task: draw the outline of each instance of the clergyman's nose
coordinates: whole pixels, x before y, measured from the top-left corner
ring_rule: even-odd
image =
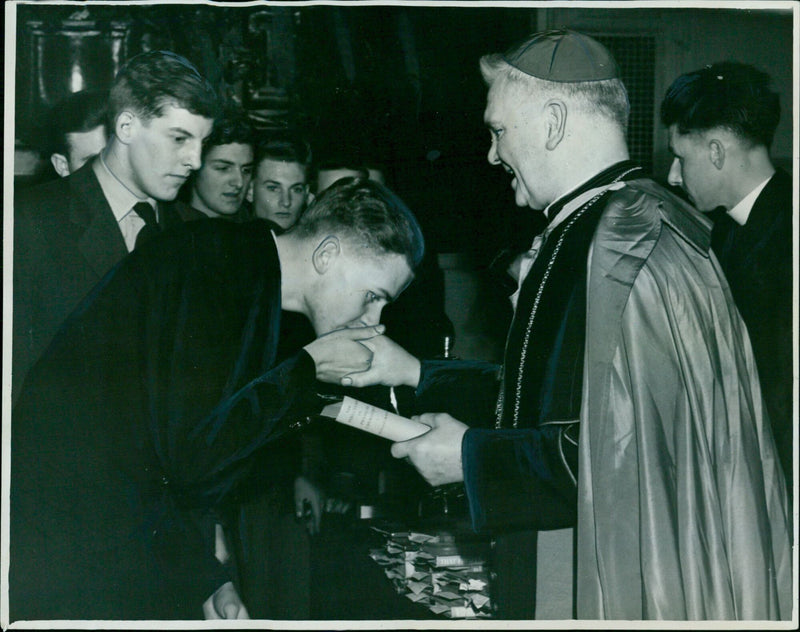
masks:
[[[496,141],[492,140],[488,154],[487,158],[489,163],[492,165],[499,165],[500,161],[497,154],[496,145]]]

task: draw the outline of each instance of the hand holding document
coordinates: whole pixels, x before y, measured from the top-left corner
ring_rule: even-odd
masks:
[[[322,411],[321,415],[333,418],[338,422],[351,426],[390,440],[394,442],[405,441],[421,435],[429,431],[431,427],[420,422],[409,419],[349,397],[344,397],[343,402],[327,405]]]

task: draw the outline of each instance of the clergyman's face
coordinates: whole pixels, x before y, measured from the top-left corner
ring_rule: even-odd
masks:
[[[313,295],[306,298],[309,309],[308,317],[318,336],[348,326],[370,326],[379,324],[382,309],[405,289],[414,276],[405,257],[398,254],[387,254],[372,256],[362,251],[350,251],[345,243],[334,264],[315,282]]]
[[[258,164],[253,182],[251,199],[255,216],[269,220],[286,230],[296,223],[304,209],[307,201],[309,190],[304,166],[295,162],[286,162],[278,160],[264,159]]]
[[[488,157],[489,164],[502,166],[508,174],[512,176],[511,186],[515,193],[515,201],[518,206],[527,206],[534,209],[543,209],[552,201],[547,194],[543,142],[541,138],[539,119],[529,101],[531,97],[526,98],[520,89],[499,79],[489,89],[484,117],[484,121],[490,131],[491,141]]]
[[[73,173],[86,163],[89,159],[101,152],[105,146],[107,141],[106,129],[104,124],[85,132],[71,132],[66,134],[67,145],[69,148],[68,161],[69,173]]]
[[[173,200],[192,172],[200,168],[202,143],[209,134],[213,123],[212,119],[192,113],[185,109],[166,105],[161,116],[146,120],[133,115],[130,133],[123,142],[128,145],[127,185],[139,197],[151,197],[157,200]]]
[[[677,125],[673,124],[669,129],[669,148],[673,155],[673,159],[668,176],[668,182],[674,186],[680,186],[687,194],[691,202],[698,210],[708,212],[720,205],[722,198],[720,194],[720,188],[722,184],[722,176],[711,161],[709,145],[704,135],[694,133],[682,134],[677,130]]]
[[[191,201],[192,206],[213,217],[218,215],[227,216],[235,214],[241,207],[251,181],[253,169],[253,149],[250,144],[231,143],[212,147],[206,152],[201,169],[197,172],[193,181]]]

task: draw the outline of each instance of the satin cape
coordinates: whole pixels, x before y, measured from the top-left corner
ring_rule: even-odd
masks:
[[[792,584],[790,528],[785,482],[776,454],[748,334],[715,256],[708,254],[708,220],[650,181],[633,181],[613,197],[600,222],[589,257],[585,362],[579,449],[577,572],[578,617],[583,619],[666,620],[790,619]]]

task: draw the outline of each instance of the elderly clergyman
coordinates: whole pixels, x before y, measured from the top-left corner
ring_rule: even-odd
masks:
[[[549,223],[521,262],[519,286],[504,359],[495,387],[496,415],[465,424],[446,413],[426,413],[419,417],[433,429],[418,438],[391,446],[395,457],[407,457],[433,486],[464,480],[474,529],[493,535],[497,615],[506,618],[534,617],[536,554],[536,532],[576,526],[576,614],[586,619],[785,619],[791,616],[791,560],[786,485],[766,416],[749,338],[717,260],[709,253],[710,221],[650,179],[630,160],[625,138],[629,106],[616,61],[598,41],[572,31],[538,33],[505,54],[482,57],[480,67],[489,89],[484,119],[492,134],[488,160],[509,172],[517,205],[543,211]],[[374,380],[412,385],[418,388],[420,410],[447,411],[445,389],[475,400],[478,372],[492,380],[492,371],[451,363],[420,362],[381,337],[366,342],[376,349],[371,369],[346,381],[358,385]],[[469,375],[470,389],[458,387]],[[427,405],[425,398],[436,394],[435,404]]]

